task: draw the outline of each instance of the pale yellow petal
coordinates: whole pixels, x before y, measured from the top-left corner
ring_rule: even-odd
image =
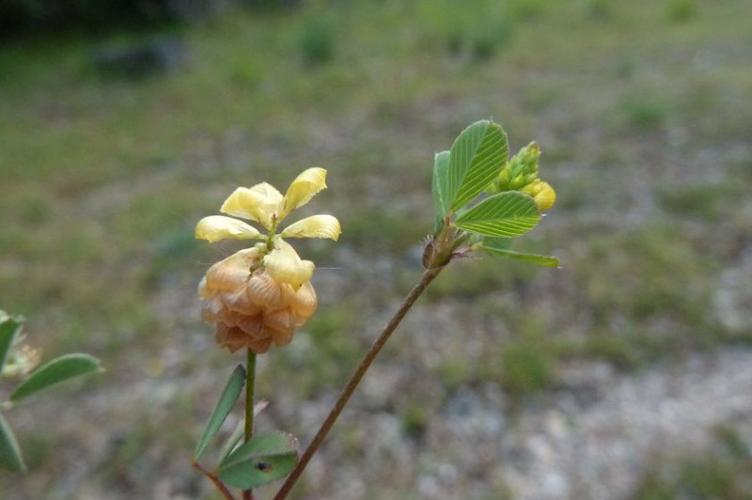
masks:
[[[341,233],[341,229],[340,224],[336,217],[329,215],[315,215],[303,219],[287,227],[281,234],[282,237],[313,238],[328,238],[336,241],[339,237]]]
[[[297,290],[302,284],[310,280],[315,266],[312,261],[302,260],[290,245],[280,238],[276,238],[274,242],[274,250],[265,256],[263,262],[266,270],[273,279],[280,283],[287,283]]]
[[[326,176],[327,172],[324,168],[308,168],[297,176],[295,180],[290,185],[284,197],[283,212],[282,218],[293,210],[308,203],[317,193],[326,188]]]
[[[251,226],[239,220],[223,216],[216,215],[202,218],[197,224],[195,230],[195,238],[214,242],[226,239],[244,240],[251,239],[258,239],[261,235],[259,231]]]
[[[264,182],[249,188],[239,187],[227,198],[220,209],[222,213],[255,221],[260,223],[269,230],[271,228],[275,214],[280,218],[280,213],[283,202],[283,197],[280,192],[268,183]]]

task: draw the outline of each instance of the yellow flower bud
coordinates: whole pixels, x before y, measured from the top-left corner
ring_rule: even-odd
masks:
[[[240,251],[213,265],[199,285],[199,294],[204,301],[202,313],[203,320],[216,325],[216,338],[218,343],[233,352],[245,347],[256,353],[265,353],[271,345],[284,346],[291,341],[296,327],[301,327],[317,308],[317,300],[314,288],[309,281],[302,282],[298,288],[286,282],[276,280],[264,266],[262,248],[251,248]]]
[[[534,200],[538,208],[542,212],[546,212],[552,208],[556,200],[556,193],[552,186],[546,182],[539,179],[536,180],[523,188],[522,191],[530,195]]]

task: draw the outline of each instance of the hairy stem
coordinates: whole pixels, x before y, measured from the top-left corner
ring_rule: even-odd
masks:
[[[229,490],[216,474],[209,471],[204,468],[197,462],[193,462],[192,465],[195,469],[199,471],[211,481],[226,500],[236,500],[232,494]]]
[[[407,313],[427,287],[443,269],[443,265],[439,267],[432,267],[425,270],[420,280],[408,294],[394,315],[389,321],[362,359],[339,396],[337,400],[311,442],[301,456],[295,468],[290,474],[274,498],[276,500],[281,500],[285,499],[299,478],[312,457],[319,448],[346,405],[368,369],[374,361],[385,344]]]
[[[245,416],[245,442],[249,441],[253,435],[254,413],[255,371],[256,373],[256,355],[252,350],[248,349],[247,353],[246,380]],[[243,491],[243,500],[253,500],[253,494],[250,489]]]

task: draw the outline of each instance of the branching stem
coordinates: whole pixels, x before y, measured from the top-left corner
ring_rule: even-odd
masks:
[[[211,481],[226,500],[236,500],[232,494],[229,490],[216,474],[211,472],[207,470],[198,463],[193,461],[192,465],[195,469],[199,471]]]
[[[394,315],[389,321],[362,359],[339,396],[337,400],[311,442],[301,456],[298,463],[274,498],[276,500],[281,500],[285,499],[299,478],[312,457],[319,448],[336,421],[365,374],[391,335],[420,296],[441,271],[446,263],[445,261],[440,267],[430,267],[424,271],[420,280],[408,294]]]

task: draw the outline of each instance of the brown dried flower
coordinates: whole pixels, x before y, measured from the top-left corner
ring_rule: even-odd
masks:
[[[317,299],[313,286],[308,280],[296,290],[290,283],[276,281],[261,265],[262,253],[257,247],[240,251],[213,265],[199,285],[199,293],[204,302],[202,313],[203,320],[217,325],[216,337],[219,344],[233,352],[245,347],[256,353],[265,353],[273,343],[277,347],[289,344],[292,339],[295,328],[300,327],[316,311]]]

